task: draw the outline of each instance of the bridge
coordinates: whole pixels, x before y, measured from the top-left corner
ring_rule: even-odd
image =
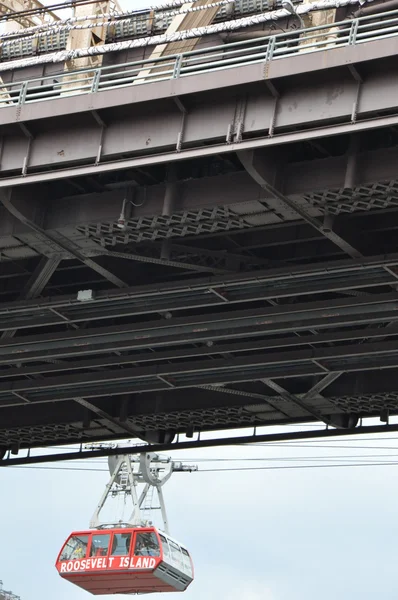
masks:
[[[298,428],[284,437],[306,435],[299,425],[316,421],[320,436],[388,430],[390,416],[398,414],[398,108],[397,99],[398,9],[386,11],[383,5],[326,1],[322,4],[276,5],[273,11],[236,4],[241,13],[228,13],[229,2],[216,2],[189,15],[213,11],[209,24],[169,33],[171,19],[151,17],[151,31],[140,31],[137,23],[149,23],[147,13],[111,17],[102,43],[77,50],[62,46],[64,31],[59,24],[58,47],[49,46],[54,34],[34,25],[2,41],[0,108],[0,448],[2,458],[39,447],[132,438],[161,447],[177,447],[179,434],[197,441],[204,432],[223,432],[213,443],[221,443],[230,430],[289,424]],[[379,417],[381,426],[366,427],[362,419]],[[86,64],[77,69],[64,68],[66,63],[81,60]]]

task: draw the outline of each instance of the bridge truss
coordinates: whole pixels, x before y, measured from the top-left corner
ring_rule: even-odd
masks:
[[[7,97],[0,109],[0,445],[1,465],[49,460],[49,456],[28,455],[32,448],[134,438],[147,445],[136,447],[143,451],[233,443],[228,431],[250,427],[242,442],[395,430],[389,419],[398,413],[398,203],[396,77],[398,17],[395,13],[384,15],[383,27],[370,18],[341,21],[331,48],[329,25],[318,28],[315,51],[307,51],[315,30],[275,35],[223,46],[223,55],[238,57],[232,67],[208,58],[208,49],[162,57],[173,64],[173,77],[159,77],[160,64],[139,59],[116,64],[76,71],[79,86],[83,76],[97,86],[70,96],[74,73],[60,65],[56,74],[33,78],[3,79]],[[260,428],[289,424],[297,427],[295,432],[274,434]],[[316,432],[303,431],[303,423],[320,423]],[[368,428],[364,419],[377,417],[382,424]],[[100,86],[110,72],[116,86]],[[120,80],[121,72],[140,81]],[[259,46],[266,55],[258,59]]]

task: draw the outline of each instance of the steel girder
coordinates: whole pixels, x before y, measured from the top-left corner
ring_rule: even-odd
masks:
[[[97,321],[155,313],[176,313],[190,309],[197,309],[253,303],[270,299],[295,298],[305,295],[340,293],[353,290],[370,292],[372,287],[393,285],[398,279],[398,275],[393,271],[398,269],[398,254],[378,257],[368,257],[358,260],[349,260],[271,269],[249,273],[230,274],[211,278],[204,278],[187,283],[178,281],[160,285],[156,284],[130,287],[122,290],[111,290],[94,292],[92,298],[82,301],[75,295],[52,297],[36,300],[20,300],[13,303],[0,303],[0,331],[18,328],[24,329],[53,326],[69,323]],[[376,295],[371,301],[378,300]]]
[[[264,379],[321,376],[328,372],[347,373],[360,371],[398,368],[398,351],[396,342],[382,341],[383,342],[353,345],[349,344],[331,349],[304,350],[271,354],[256,354],[242,358],[187,362],[164,365],[134,368],[55,377],[28,381],[16,381],[0,384],[0,405],[4,406],[45,403],[61,400],[72,400],[77,397],[92,398],[122,395],[128,393],[140,393],[163,390],[190,388],[210,384],[239,383]]]
[[[60,262],[58,257],[51,258],[43,257],[27,283],[21,295],[21,299],[30,299],[39,296],[45,287],[58,266]],[[2,332],[1,339],[8,338],[12,338],[15,334],[17,330],[8,329],[8,330]]]
[[[188,450],[202,448],[242,445],[246,444],[271,443],[296,440],[337,438],[347,435],[347,431],[336,429],[320,429],[320,430],[273,433],[269,434],[256,434],[241,436],[227,437],[219,439],[210,439],[204,440],[199,438],[193,441],[181,441],[145,445],[141,444],[134,446],[129,445],[103,449],[84,449],[63,453],[19,457],[15,458],[8,456],[6,460],[0,462],[0,467],[15,466],[53,462],[60,462],[66,460],[80,460],[86,458],[98,458],[125,453],[140,452],[163,452],[177,450]],[[350,431],[350,435],[384,434],[397,433],[398,425],[377,425],[375,426],[362,426]]]
[[[347,155],[331,156],[309,161],[289,162],[285,153],[279,150],[277,169],[283,172],[283,193],[292,198],[308,197],[308,208],[314,216],[321,214],[325,203],[329,201],[335,204],[339,201],[339,192],[346,207],[343,212],[355,212],[355,201],[365,202],[367,195],[375,202],[368,209],[377,208],[377,200],[386,197],[396,198],[396,164],[398,157],[398,149],[393,147],[358,151],[355,178],[352,187],[348,188],[346,180]],[[239,172],[185,181],[179,188],[178,203],[176,212],[228,206],[232,214],[235,205],[251,202],[265,200],[270,197],[266,190],[262,191],[243,170]],[[115,223],[115,204],[120,208],[125,194],[123,190],[106,192],[65,197],[62,204],[56,212],[50,205],[48,209],[48,228],[55,229],[71,225],[82,226],[100,222]],[[165,194],[165,185],[161,183],[145,189],[138,186],[135,191],[136,204],[129,219],[131,229],[162,227],[162,223],[151,222],[155,215],[160,215],[159,205]],[[281,207],[280,217],[284,220],[292,219],[290,212]],[[262,159],[268,161],[275,153],[268,152],[268,156],[263,154]],[[230,215],[221,213],[213,215],[219,218]],[[167,220],[163,218],[163,227]],[[176,215],[175,224],[179,223]]]
[[[348,72],[347,80],[351,77],[354,82],[356,78],[347,71],[347,66],[368,67],[370,61],[393,61],[397,52],[398,43],[396,37],[365,42],[357,46],[346,46],[326,49],[322,51],[306,53],[298,52],[296,56],[280,57],[271,63],[259,62],[235,67],[200,73],[195,75],[137,86],[133,85],[103,91],[93,94],[60,97],[54,100],[46,100],[14,106],[2,107],[0,114],[0,125],[16,122],[30,123],[34,120],[104,110],[110,107],[123,108],[131,104],[138,105],[158,99],[165,105],[167,99],[178,97],[188,97],[193,94],[209,93],[215,90],[221,95],[225,90],[238,85],[247,86],[265,80],[274,82],[279,79],[284,82],[294,76],[310,74],[313,78],[327,69],[330,74],[334,71],[344,69]],[[19,71],[19,79],[24,82],[23,69]],[[27,71],[26,82],[32,76]],[[61,65],[60,72],[64,72]],[[340,94],[345,92],[340,89]],[[291,121],[295,118],[292,114]]]
[[[398,311],[398,294],[391,293],[383,295],[372,295],[335,301],[315,302],[299,305],[230,312],[198,317],[184,317],[161,322],[104,328],[4,340],[0,345],[4,366],[14,362],[19,365],[27,361],[37,362],[93,353],[147,348],[203,342],[211,342],[211,346],[201,350],[166,350],[150,355],[140,354],[114,360],[107,357],[84,362],[79,365],[68,363],[39,366],[2,371],[2,379],[10,379],[0,384],[0,404],[4,406],[69,400],[79,397],[90,398],[196,387],[211,384],[237,383],[276,378],[284,379],[319,376],[325,373],[355,372],[398,367],[398,354],[395,341],[389,341],[390,336],[397,336],[397,326],[374,330],[368,328],[313,336],[274,339],[270,338],[271,333],[350,326],[356,323],[362,324],[395,322]],[[212,347],[214,341],[239,337],[250,340]],[[99,368],[112,365],[126,368],[103,372]],[[48,374],[46,378],[26,381],[26,376]],[[272,349],[285,347],[283,352],[271,353]],[[321,347],[334,342],[339,344],[331,348]],[[133,362],[145,365],[128,368]],[[369,341],[355,345],[356,339]],[[145,366],[147,360],[155,366]],[[183,362],[169,363],[180,358]],[[77,373],[89,369],[91,373]],[[302,345],[300,350],[291,349]],[[68,371],[66,376],[60,373]]]
[[[193,271],[216,272],[229,269],[228,260],[234,258],[234,263],[247,268],[257,268],[262,262],[248,256],[235,257],[219,252],[212,255],[209,251],[186,247],[182,250],[173,242],[170,261],[159,259],[160,251],[153,242],[181,237],[222,235],[250,230],[254,240],[259,227],[270,227],[263,245],[270,244],[273,236],[278,235],[277,244],[283,242],[283,232],[271,227],[283,222],[296,221],[305,213],[310,224],[316,221],[319,238],[325,237],[330,239],[352,237],[354,246],[360,233],[352,227],[349,215],[364,214],[396,208],[398,204],[398,184],[395,180],[395,167],[398,156],[396,147],[358,153],[355,157],[356,163],[355,178],[350,189],[346,187],[347,155],[289,164],[283,154],[278,159],[277,172],[284,173],[283,195],[297,210],[291,209],[283,202],[258,186],[245,172],[239,172],[180,183],[177,208],[170,217],[161,216],[165,188],[164,184],[154,185],[149,188],[137,187],[135,193],[136,201],[123,230],[118,227],[117,220],[123,200],[124,190],[60,198],[56,202],[35,193],[33,189],[13,193],[12,211],[25,225],[16,225],[13,216],[4,211],[0,224],[0,248],[4,246],[4,259],[41,254],[65,258],[78,255],[100,274],[120,286],[125,285],[120,277],[113,276],[95,259],[101,256],[122,256],[110,251],[110,246],[132,244],[126,259]],[[324,228],[322,220],[326,214],[338,216],[331,232]],[[364,219],[361,230],[376,226],[373,214],[368,220]],[[269,162],[271,154],[262,152],[256,159]],[[45,207],[45,228],[36,215],[41,215]],[[306,239],[315,240],[314,233],[305,232]],[[134,247],[141,242],[139,249]]]
[[[398,306],[398,294],[393,292],[385,294],[368,294],[336,300],[328,300],[270,306],[259,308],[252,307],[233,311],[223,303],[225,310],[212,313],[163,319],[159,318],[147,321],[116,324],[79,330],[44,333],[0,341],[0,354],[11,360],[15,352],[22,360],[25,354],[52,351],[78,353],[83,339],[84,341],[82,353],[88,352],[88,348],[125,341],[138,348],[157,346],[201,340],[234,338],[241,330],[244,337],[262,333],[267,334],[315,328],[330,328],[338,326],[350,326],[367,322],[387,322],[390,318],[395,320]]]
[[[56,184],[13,189],[11,215],[2,210],[0,222],[1,273],[15,256],[47,256],[46,263],[32,262],[23,283],[28,296],[43,292],[47,297],[0,304],[0,429],[0,449],[130,436],[208,430],[321,420],[332,424],[353,423],[359,415],[397,414],[398,330],[398,254],[394,239],[398,198],[396,174],[397,149],[372,145],[370,136],[362,149],[352,142],[323,159],[292,161],[288,154],[302,151],[299,141],[396,124],[394,63],[389,58],[397,48],[363,45],[363,54],[323,52],[286,63],[278,61],[266,75],[256,66],[219,75],[203,75],[168,86],[141,86],[116,98],[115,93],[90,97],[90,102],[103,102],[101,117],[108,127],[102,132],[84,98],[75,98],[75,116],[62,100],[21,109],[18,123],[24,122],[24,138],[17,133],[14,109],[0,110],[3,148],[0,175],[15,174],[24,164],[28,172],[14,177],[15,184],[62,180],[74,175],[95,174],[95,193],[88,195],[78,181],[71,182],[80,193],[74,197],[54,192]],[[134,182],[135,196],[125,231],[116,227],[126,190],[107,192],[101,187],[109,174],[133,165],[153,164],[149,178],[163,162],[261,148],[252,156],[262,179],[256,182],[233,162],[230,173],[192,178],[193,168],[185,162],[173,211],[164,213],[165,175],[153,178],[150,186]],[[86,302],[79,301],[77,294],[49,296],[48,278],[60,276],[54,261],[70,264],[75,260],[113,282],[119,289],[100,291],[104,281],[94,281]],[[184,84],[184,147],[175,154],[175,137],[181,134],[181,115],[168,97]],[[234,247],[232,270],[247,267],[255,271],[211,275],[199,278],[194,272],[202,268],[213,273],[231,268],[227,258],[231,233],[244,247]],[[137,270],[123,266],[135,263],[156,266],[156,284],[138,285]],[[169,263],[159,259],[164,238],[187,237],[182,247],[172,243]],[[237,113],[245,116],[239,127],[243,139],[225,143],[227,132]],[[355,60],[367,74],[360,87],[342,62]],[[263,84],[271,72],[278,101]],[[192,277],[181,271],[173,282],[173,269],[185,267]],[[346,260],[347,243],[357,258]],[[282,150],[281,145],[294,139],[297,145]],[[80,154],[72,156],[70,148],[78,142]],[[308,94],[314,99],[310,116],[308,109]],[[330,60],[326,79],[323,58]],[[379,118],[377,110],[395,113]],[[326,262],[329,255],[345,258]],[[264,146],[281,146],[267,153]],[[268,135],[271,120],[276,131]],[[120,257],[127,249],[129,262]],[[314,130],[304,130],[314,120]],[[5,176],[0,186],[10,185]],[[97,153],[101,138],[103,154]],[[71,164],[76,157],[83,166]]]
[[[295,202],[291,199],[277,187],[271,184],[269,180],[268,158],[267,154],[261,161],[261,155],[252,151],[250,152],[238,152],[239,158],[247,171],[250,175],[265,191],[269,195],[287,209],[310,225],[313,228],[320,233],[344,252],[353,258],[359,258],[362,256],[361,252],[340,235],[333,230],[331,224],[327,225],[312,216],[310,211],[298,203]]]
[[[4,176],[2,187],[65,178],[64,167],[73,175],[120,169],[216,153],[250,149],[304,139],[383,126],[396,121],[394,62],[391,58],[397,42],[390,39],[361,44],[361,48],[347,47],[275,61],[265,76],[263,63],[163,82],[74,97],[73,105],[70,98],[60,99],[0,110],[0,127],[22,122],[30,133],[8,135],[4,128],[1,172]],[[228,132],[244,96],[244,118],[241,125],[242,139],[229,143]],[[358,93],[358,83],[345,66],[353,61],[366,69],[366,76],[360,86],[360,97]],[[277,109],[275,120],[275,99],[264,85],[264,79],[270,79],[278,90]],[[100,127],[90,112],[105,111],[106,128]],[[180,95],[187,105],[182,123],[181,113],[172,99]],[[195,149],[177,151],[177,141],[182,133],[186,148]],[[379,120],[379,115],[393,112],[395,116]],[[22,177],[6,177],[19,169]],[[45,168],[50,171],[34,174],[35,170]],[[271,121],[273,125],[272,135],[267,137]],[[75,167],[76,162],[88,164],[82,167]],[[121,160],[126,154],[136,157]],[[150,115],[145,106],[151,106]],[[310,108],[307,97],[312,99]],[[325,67],[329,73],[325,79]]]
[[[42,317],[45,311],[54,309],[60,311],[72,321],[85,321],[171,310],[179,311],[187,309],[255,301],[271,298],[295,297],[306,294],[319,294],[386,285],[393,282],[398,276],[392,272],[398,265],[398,254],[379,257],[370,257],[355,261],[338,261],[319,264],[294,266],[249,273],[232,274],[220,277],[198,279],[187,282],[169,282],[163,285],[153,284],[132,287],[121,291],[115,290],[99,291],[83,301],[74,295],[45,298],[37,301],[20,301],[13,303],[4,303],[0,306],[1,330],[7,325],[8,318],[15,314],[22,328],[28,326],[24,321],[36,316]],[[40,319],[32,322],[32,327],[51,323]]]
[[[125,356],[110,356],[104,353],[97,358],[88,359],[83,357],[78,360],[65,361],[59,360],[49,360],[39,365],[32,366],[28,364],[34,360],[30,357],[12,358],[6,364],[11,366],[5,370],[0,370],[0,380],[12,380],[38,375],[63,374],[63,373],[102,369],[108,367],[151,364],[155,363],[160,365],[172,360],[176,361],[180,359],[202,359],[220,357],[227,355],[232,357],[236,354],[242,355],[269,350],[308,347],[316,348],[323,345],[350,341],[355,342],[369,341],[382,338],[386,339],[398,336],[398,327],[396,323],[386,328],[352,329],[338,333],[321,333],[315,336],[302,334],[284,338],[261,338],[254,341],[228,342],[200,346],[195,348],[174,349],[142,352]],[[130,344],[107,345],[108,352],[126,350]],[[41,356],[35,355],[34,359],[45,361],[47,356],[45,354]],[[15,363],[21,366],[15,367]]]
[[[128,325],[97,327],[73,332],[60,331],[38,336],[34,334],[3,341],[0,347],[4,357],[0,374],[0,405],[1,409],[0,444],[9,447],[17,442],[22,447],[59,442],[123,437],[132,432],[144,438],[147,431],[182,431],[193,427],[197,430],[313,420],[315,412],[330,423],[341,413],[351,414],[353,405],[340,394],[362,390],[362,414],[378,414],[382,400],[365,402],[363,389],[371,389],[366,381],[358,388],[358,378],[387,369],[395,373],[398,366],[396,347],[397,324],[382,329],[369,327],[371,323],[382,325],[396,320],[398,297],[396,293],[372,294],[337,300],[313,301],[290,305],[248,309],[247,298],[254,302],[264,299],[264,283],[274,293],[291,294],[316,292],[323,288],[326,293],[357,284],[373,286],[395,281],[394,270],[398,257],[391,257],[341,261],[320,266],[314,265],[260,272],[254,276],[239,274],[200,280],[188,286],[170,283],[163,289],[153,286],[104,293],[85,304],[72,297],[37,301],[25,301],[2,307],[4,316],[12,311],[22,326],[24,313],[29,317],[48,311],[63,320],[65,311],[76,310],[75,320],[110,318],[113,303],[139,302],[159,298],[156,305],[138,308],[138,312],[157,312],[172,300],[176,309],[187,310],[187,297],[198,292],[215,298],[219,312],[200,316],[183,316]],[[299,398],[297,406],[282,397],[258,390],[256,382],[273,379],[294,384],[291,392]],[[323,398],[319,393],[300,401],[300,382],[329,374],[331,384]],[[383,389],[387,379],[372,378],[374,390],[381,399],[392,392]],[[130,351],[135,348],[133,354],[111,357],[110,352]],[[228,299],[244,309],[231,312]],[[343,383],[331,383],[341,372],[345,373]],[[389,405],[393,414],[398,408],[394,400]],[[319,332],[316,336],[307,332],[315,326]],[[190,397],[178,396],[188,388]],[[113,316],[128,315],[113,309]],[[200,395],[195,406],[195,388]],[[70,362],[73,355],[81,360]],[[300,336],[291,334],[302,329]]]

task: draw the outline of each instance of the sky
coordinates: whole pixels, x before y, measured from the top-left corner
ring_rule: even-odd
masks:
[[[398,596],[398,581],[396,577],[398,524],[396,513],[398,490],[397,465],[389,466],[257,470],[220,472],[205,472],[207,468],[296,466],[316,463],[315,458],[323,455],[326,464],[368,462],[375,453],[390,456],[389,461],[398,461],[398,434],[391,440],[391,435],[386,439],[378,435],[369,440],[349,438],[325,442],[305,442],[303,446],[234,447],[186,451],[172,454],[175,460],[187,459],[193,464],[200,459],[198,473],[175,473],[164,489],[169,516],[171,535],[188,547],[195,563],[195,580],[184,594],[184,600],[278,600],[396,600]],[[0,519],[0,576],[6,589],[10,589],[24,600],[88,600],[90,595],[60,578],[54,566],[57,555],[67,536],[74,530],[85,529],[108,479],[107,471],[46,470],[30,467],[1,470]],[[233,463],[203,462],[203,458],[219,460],[223,458],[258,458],[262,460]],[[80,463],[73,464],[78,469],[106,468],[106,463]],[[154,593],[153,600],[160,600],[161,596]],[[71,468],[71,463],[63,463],[63,467]]]

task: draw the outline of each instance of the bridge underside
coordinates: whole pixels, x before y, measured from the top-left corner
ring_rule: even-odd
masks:
[[[137,111],[129,104],[117,109],[96,107],[62,116],[62,99],[51,101],[60,113],[51,117],[51,102],[28,106],[22,128],[12,107],[0,109],[3,150],[0,192],[0,449],[5,450],[76,442],[137,437],[153,442],[168,442],[177,434],[313,421],[350,429],[363,417],[377,416],[384,421],[398,412],[398,119],[392,73],[397,66],[386,56],[372,64],[366,49],[361,52],[362,68],[337,65],[348,62],[339,49],[315,55],[337,56],[334,69],[309,74],[302,57],[302,80],[297,66],[269,87],[249,65],[250,87],[238,87],[232,72],[228,94],[217,92],[217,108],[210,109],[215,97],[212,91],[181,91],[176,118],[166,118],[171,105],[163,102],[164,115],[142,98]],[[152,120],[147,129],[135,130],[134,119],[142,119],[144,108]],[[98,139],[107,159],[102,167],[89,161],[98,155]],[[172,149],[171,141],[183,127],[185,146]],[[210,76],[202,76],[210,87]]]

